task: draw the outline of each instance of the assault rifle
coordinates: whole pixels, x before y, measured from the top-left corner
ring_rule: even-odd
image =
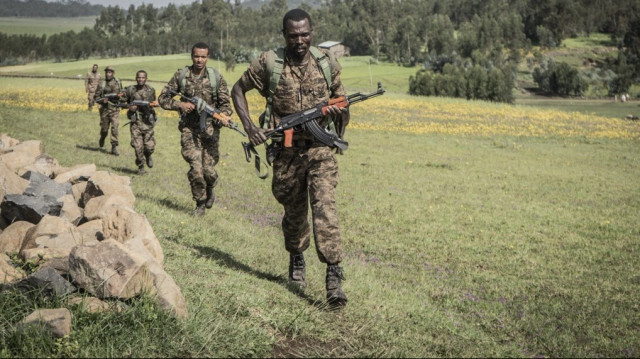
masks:
[[[364,101],[374,97],[382,95],[385,91],[380,82],[378,82],[377,91],[367,94],[363,94],[359,92],[346,96],[342,96],[324,101],[309,109],[282,117],[279,124],[276,128],[264,132],[267,139],[279,133],[284,133],[283,147],[291,147],[294,127],[301,127],[313,135],[316,140],[332,148],[337,148],[343,151],[348,148],[348,143],[342,139],[335,133],[321,127],[316,120],[326,116],[328,107],[334,105],[340,108],[347,108],[352,104]],[[266,178],[269,174],[263,175],[260,174],[259,156],[253,145],[249,142],[242,142],[247,162],[250,162],[252,152],[256,157],[256,169],[260,178]]]
[[[180,95],[182,101],[190,102],[194,104],[200,116],[200,129],[204,134],[206,131],[206,117],[211,116],[222,124],[227,124],[226,126],[236,131],[245,137],[247,137],[246,133],[239,129],[238,125],[231,120],[231,118],[224,113],[208,104],[203,100],[198,97],[188,97],[183,94],[169,88],[167,88],[167,92],[172,96]]]
[[[159,105],[157,100],[152,102],[141,100],[135,100],[129,103],[119,103],[115,105],[118,107],[124,107],[137,106],[139,110],[149,115],[148,121],[153,125],[157,122],[157,118],[153,109],[153,107],[158,107]],[[135,112],[129,111],[128,110],[127,117],[131,120]],[[124,127],[130,125],[132,121],[130,121],[121,126]]]
[[[100,102],[106,99],[109,101],[114,100],[119,100],[122,95],[123,97],[124,93],[120,92],[118,93],[116,93],[104,94],[103,97],[96,99],[95,102]]]

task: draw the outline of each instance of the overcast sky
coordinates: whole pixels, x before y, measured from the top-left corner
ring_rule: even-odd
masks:
[[[171,3],[177,5],[190,4],[194,2],[201,2],[198,0],[152,0],[154,1],[144,0],[86,0],[92,4],[100,4],[104,6],[114,6],[118,5],[122,8],[126,9],[132,4],[138,6],[143,4],[153,4],[155,8],[163,7]]]

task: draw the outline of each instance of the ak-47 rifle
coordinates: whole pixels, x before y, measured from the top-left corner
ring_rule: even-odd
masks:
[[[141,100],[135,100],[128,103],[119,103],[115,105],[118,107],[124,107],[137,106],[139,110],[143,112],[148,114],[149,116],[148,120],[151,125],[155,125],[157,118],[153,107],[158,107],[159,105],[157,100],[152,102]],[[128,110],[127,117],[131,120],[135,112],[129,111]],[[121,126],[124,127],[130,125],[132,121],[130,121]]]
[[[246,133],[239,129],[238,125],[231,120],[231,118],[224,113],[208,104],[205,101],[198,97],[188,97],[183,94],[169,88],[167,88],[167,92],[172,96],[180,96],[182,101],[191,102],[196,106],[196,110],[200,116],[200,120],[199,124],[201,132],[206,133],[206,117],[211,116],[222,124],[225,125],[231,129],[236,131],[245,137],[248,137]]]
[[[121,92],[117,93],[104,94],[101,98],[99,98],[94,101],[98,103],[106,99],[107,100],[109,101],[118,99],[118,100],[125,94]]]
[[[283,147],[291,147],[294,127],[302,127],[307,131],[313,135],[315,139],[332,148],[337,148],[343,151],[348,148],[348,143],[342,139],[335,133],[321,127],[316,120],[321,118],[327,115],[327,108],[332,105],[341,108],[346,108],[355,103],[361,102],[386,93],[380,82],[378,82],[377,91],[367,94],[363,94],[359,92],[346,96],[342,96],[324,101],[309,109],[282,117],[279,124],[276,128],[264,132],[267,139],[279,133],[284,133]],[[259,177],[264,179],[268,177],[268,172],[264,175],[260,174],[259,156],[253,145],[249,142],[242,143],[247,162],[250,162],[252,152],[256,157],[256,169]]]

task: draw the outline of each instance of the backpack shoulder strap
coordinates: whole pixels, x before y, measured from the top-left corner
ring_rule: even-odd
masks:
[[[182,69],[181,69],[179,74],[178,81],[178,92],[180,92],[180,93],[184,90],[185,86],[185,82],[186,82],[185,78],[188,71],[188,66],[186,66]]]
[[[267,128],[268,126],[272,111],[273,103],[273,98],[279,81],[281,76],[284,64],[284,48],[279,48],[275,51],[268,51],[266,55],[266,68],[269,79],[269,85],[267,91],[268,95],[267,98],[267,102],[264,114],[264,120],[261,124],[262,128]]]
[[[309,49],[311,54],[318,62],[320,66],[324,76],[327,83],[327,87],[330,91],[332,82],[331,75],[331,69],[330,62],[327,55],[316,47],[312,46]]]
[[[214,105],[215,103],[217,107],[217,95],[218,89],[220,82],[220,77],[221,79],[219,72],[214,68],[210,67],[206,67],[208,73],[209,79],[212,89],[212,94]]]

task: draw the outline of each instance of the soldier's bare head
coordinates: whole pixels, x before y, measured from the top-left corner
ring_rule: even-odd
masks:
[[[92,68],[93,73],[94,72],[97,72],[98,68],[98,65],[96,64],[94,64]]]
[[[136,74],[136,81],[138,86],[144,86],[147,80],[147,74],[145,70],[139,70]]]
[[[294,61],[303,61],[308,55],[309,48],[312,40],[312,25],[310,17],[304,10],[298,9],[293,9],[286,13],[283,19],[283,34],[286,43],[287,53]]]
[[[193,70],[196,74],[200,74],[202,70],[206,67],[206,63],[208,59],[209,55],[209,46],[202,42],[197,42],[192,48],[191,57],[193,64]]]

